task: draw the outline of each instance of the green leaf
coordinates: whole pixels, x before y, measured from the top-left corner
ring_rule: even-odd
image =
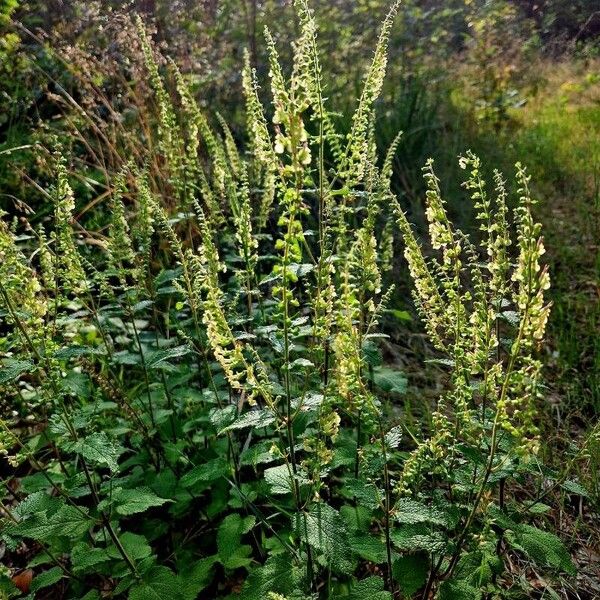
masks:
[[[528,512],[535,514],[546,514],[553,508],[550,506],[540,502],[536,502],[536,503],[530,506],[526,506]]]
[[[128,556],[133,560],[138,561],[148,557],[153,553],[147,539],[143,536],[129,532],[126,532],[119,536],[119,539]],[[106,552],[109,557],[116,559],[122,560],[122,556],[116,546],[112,545],[107,548]]]
[[[411,596],[425,585],[429,571],[429,562],[427,554],[422,552],[422,553],[404,555],[395,560],[392,566],[393,577],[398,583],[402,591],[405,596]]]
[[[169,367],[167,361],[174,358],[178,358],[187,354],[190,352],[190,347],[184,345],[166,349],[150,350],[145,351],[144,356],[145,362],[148,369],[164,367],[166,362],[166,366]]]
[[[342,428],[336,439],[334,449],[334,454],[332,462],[330,464],[330,469],[336,469],[340,467],[354,467],[356,460],[356,440],[350,438],[349,432]],[[353,472],[353,470],[348,469],[347,472]]]
[[[381,564],[387,561],[387,555],[386,546],[384,542],[380,537],[373,534],[365,533],[355,533],[349,536],[349,545],[354,554],[363,559],[376,564]]]
[[[23,499],[13,511],[13,515],[22,519],[30,515],[37,513],[49,511],[57,511],[64,503],[62,500],[54,496],[50,496],[44,491],[40,491],[29,494],[24,500]]]
[[[15,585],[12,580],[10,570],[2,568],[0,571],[0,597],[3,600],[9,600],[17,596],[21,596],[21,592]]]
[[[87,399],[90,397],[91,389],[91,382],[90,378],[87,374],[74,371],[69,371],[66,376],[60,380],[60,386],[67,393],[80,398]]]
[[[305,358],[299,358],[295,360],[290,364],[290,368],[296,367],[305,368],[309,368],[313,367],[314,368],[315,366],[313,362]]]
[[[362,347],[362,351],[365,363],[372,367],[376,367],[382,365],[382,357],[381,352],[379,346],[375,343],[371,341],[365,341]]]
[[[125,489],[117,488],[112,495],[112,503],[115,507],[116,512],[121,515],[125,516],[143,512],[153,507],[160,506],[172,500],[161,498],[148,488],[141,487],[133,489]]]
[[[293,492],[293,480],[287,465],[279,465],[277,466],[266,469],[264,473],[265,480],[270,487],[271,494],[285,494]]]
[[[270,487],[271,493],[280,495],[294,492],[293,491],[293,484],[294,478],[300,485],[308,482],[307,481],[300,472],[295,475],[290,472],[290,468],[284,464],[266,469],[264,473],[265,480]]]
[[[441,552],[445,547],[445,539],[442,533],[437,531],[432,531],[429,525],[420,523],[413,525],[405,525],[397,529],[396,528],[391,531],[391,538],[394,543],[400,550],[411,551],[423,550],[431,554]]]
[[[210,411],[209,416],[211,422],[217,431],[221,431],[222,430],[233,422],[236,416],[237,408],[231,404],[221,409],[219,408],[215,408]]]
[[[454,360],[446,358],[441,358],[437,359],[430,359],[423,361],[427,364],[437,364],[450,367],[454,367],[456,363]]]
[[[12,528],[10,532],[20,536],[42,541],[46,541],[48,537],[57,536],[62,536],[72,538],[76,538],[86,532],[93,522],[86,514],[85,509],[81,509],[81,512],[71,505],[62,505],[60,509],[55,513],[49,516],[43,513],[36,513]]]
[[[403,372],[389,367],[380,366],[375,368],[373,374],[373,383],[385,392],[403,394],[407,391],[407,380]]]
[[[260,464],[270,463],[278,459],[276,456],[270,452],[272,445],[272,441],[269,439],[265,439],[251,445],[245,450],[244,450],[240,456],[240,464],[245,466],[250,465],[254,467]]]
[[[155,279],[155,283],[156,287],[160,287],[164,284],[177,280],[181,276],[182,272],[182,267],[178,267],[174,269],[167,269],[163,270],[157,275]]]
[[[36,368],[33,362],[26,360],[22,360],[10,358],[6,358],[1,362],[0,375],[0,384],[3,384],[16,378],[26,372],[31,372]]]
[[[251,410],[245,413],[241,416],[235,419],[235,421],[219,431],[218,433],[221,434],[230,430],[234,430],[246,428],[255,428],[253,427],[262,428],[267,426],[275,421],[275,417],[272,411],[266,409],[258,410]]]
[[[180,484],[184,487],[192,487],[200,482],[210,482],[215,481],[230,473],[230,467],[228,462],[222,457],[218,457],[205,463],[198,465],[181,477]]]
[[[141,365],[142,361],[140,355],[133,352],[127,350],[123,350],[115,353],[112,355],[112,359],[115,364],[120,365]]]
[[[487,508],[487,513],[492,522],[504,529],[514,530],[518,528],[518,524],[511,518],[508,513],[503,510],[497,505],[493,503],[490,503]]]
[[[406,498],[402,498],[397,503],[395,507],[394,516],[395,520],[400,523],[405,524],[431,523],[441,525],[447,525],[448,519],[447,515],[440,509],[428,506],[418,501]]]
[[[64,438],[61,443],[72,440],[72,434],[71,427],[77,431],[82,430],[89,424],[89,416],[84,416],[81,411],[74,411],[71,416],[71,417],[69,426],[58,412],[56,413],[49,418],[49,431],[56,436]]]
[[[81,574],[94,572],[96,566],[112,559],[103,548],[95,548],[86,543],[82,542],[73,546],[71,553],[71,561],[72,569],[75,574]]]
[[[520,524],[512,531],[507,531],[506,537],[514,548],[523,552],[538,565],[551,567],[565,572],[570,575],[576,575],[576,569],[566,548],[560,539],[555,535],[526,524]]]
[[[589,492],[580,484],[571,480],[567,480],[562,484],[562,488],[571,493],[581,496],[585,498],[589,497]]]
[[[294,403],[294,408],[300,410],[304,412],[315,411],[319,409],[322,404],[324,397],[322,394],[313,392],[308,392],[301,398],[297,399]]]
[[[62,446],[66,451],[70,451],[79,454],[89,462],[95,465],[108,467],[111,472],[115,473],[119,470],[118,463],[118,458],[126,450],[109,438],[107,434],[103,432],[96,432],[74,442],[63,443]]]
[[[181,581],[181,588],[183,600],[196,600],[200,592],[211,583],[214,575],[214,565],[217,560],[217,556],[211,556],[200,560],[194,564],[192,568],[184,573],[180,573],[179,577]]]
[[[77,357],[92,355],[101,355],[106,353],[103,349],[90,346],[71,346],[66,348],[62,348],[58,350],[54,353],[54,358],[58,360],[66,360]]]
[[[404,322],[408,322],[412,321],[412,317],[410,313],[408,311],[395,309],[391,309],[387,311],[386,311],[393,315],[395,318],[399,320]]]
[[[379,506],[379,493],[377,489],[374,485],[358,479],[348,479],[345,483],[344,487],[356,500],[360,505],[373,510]]]
[[[390,592],[384,590],[384,582],[382,578],[377,576],[374,576],[358,581],[351,591],[350,598],[352,600],[392,600],[392,596]]]
[[[252,551],[251,546],[241,544],[242,535],[248,533],[254,525],[255,521],[255,516],[248,516],[243,518],[236,512],[225,517],[218,529],[217,536],[217,540],[218,556],[220,561],[226,568],[231,569],[247,566],[253,561],[250,557]]]
[[[502,570],[503,566],[502,560],[497,556],[494,542],[481,545],[482,550],[477,550],[469,553],[462,556],[456,567],[455,574],[456,579],[464,580],[475,588],[482,589],[492,581],[494,574],[500,574]]]
[[[59,510],[56,514],[51,517],[51,520],[57,535],[73,538],[80,536],[89,529],[91,522],[87,514],[87,509],[83,509],[77,510],[74,506],[66,505]]]
[[[466,583],[465,581],[458,580],[449,580],[444,582],[443,582],[440,588],[438,596],[439,600],[480,600],[482,596],[482,592]]]
[[[391,429],[385,435],[385,443],[388,448],[396,449],[399,446],[402,439],[402,430],[401,426],[396,426]]]
[[[520,318],[518,313],[514,311],[503,311],[498,313],[498,317],[503,319],[516,328],[519,324]]]
[[[343,520],[336,510],[323,502],[319,502],[312,505],[308,512],[297,513],[294,517],[294,528],[298,536],[323,555],[331,569],[337,572],[349,573],[352,569],[347,533],[345,529]]]
[[[269,558],[263,566],[251,571],[243,586],[239,600],[267,600],[269,591],[285,595],[303,588],[304,584],[303,576],[298,568],[293,565],[291,558],[287,555],[280,555]]]
[[[143,574],[141,582],[131,587],[128,596],[128,600],[183,600],[183,596],[179,579],[174,572],[164,566],[155,566]]]
[[[369,530],[372,520],[373,511],[370,509],[360,505],[354,506],[345,505],[340,508],[340,513],[348,530],[351,531],[365,532]]]
[[[36,576],[32,581],[30,588],[30,593],[33,594],[42,589],[55,584],[63,577],[63,572],[61,568],[56,566]]]
[[[153,305],[155,303],[151,300],[144,300],[139,302],[138,302],[132,306],[132,309],[133,313],[137,313],[144,310],[149,307]]]
[[[292,273],[299,278],[304,276],[313,271],[315,265],[308,263],[302,264],[294,263],[290,263],[287,268],[290,273]]]

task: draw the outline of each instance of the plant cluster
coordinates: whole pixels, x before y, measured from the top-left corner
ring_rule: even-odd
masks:
[[[164,180],[159,191],[145,161],[126,163],[110,186],[110,224],[92,237],[74,220],[74,198],[64,157],[55,152],[56,184],[50,193],[54,215],[51,229],[3,219],[0,225],[0,304],[2,324],[0,384],[12,410],[1,419],[1,448],[10,470],[2,496],[2,539],[14,561],[25,555],[36,576],[26,585],[4,568],[0,582],[5,597],[118,598],[192,600],[197,597],[287,600],[314,598],[499,598],[506,590],[505,572],[510,556],[526,557],[547,572],[575,574],[570,556],[558,537],[534,524],[547,509],[544,490],[527,502],[511,494],[514,482],[548,475],[537,459],[536,402],[543,392],[538,352],[548,317],[549,274],[541,262],[544,251],[526,169],[517,164],[514,203],[501,172],[488,185],[479,158],[469,151],[460,159],[465,191],[476,211],[480,230],[473,240],[451,224],[431,160],[424,168],[429,253],[424,251],[390,185],[399,136],[379,161],[374,137],[375,107],[386,72],[388,39],[399,1],[385,18],[349,133],[341,134],[326,97],[314,16],[304,0],[296,1],[300,25],[291,74],[284,73],[271,32],[266,29],[272,106],[265,108],[248,54],[243,72],[247,144],[242,152],[224,119],[208,117],[195,102],[186,78],[171,64],[178,99],[171,96],[140,21],[139,34],[159,112],[158,153]],[[381,348],[390,320],[395,249],[402,248],[413,282],[415,304],[448,381],[430,420],[417,431],[392,409],[407,384],[404,372],[383,362]],[[175,212],[160,202],[166,188]]]

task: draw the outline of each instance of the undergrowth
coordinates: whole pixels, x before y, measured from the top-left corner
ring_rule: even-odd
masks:
[[[400,137],[378,158],[374,136],[375,106],[385,76],[387,40],[399,3],[395,3],[386,18],[347,135],[337,130],[338,117],[326,100],[313,15],[303,0],[296,2],[300,25],[291,75],[284,73],[268,28],[271,105],[266,107],[248,56],[243,73],[247,144],[240,146],[220,115],[207,115],[197,106],[185,77],[170,63],[168,79],[162,75],[140,21],[139,34],[158,111],[160,190],[146,160],[130,160],[111,184],[110,223],[93,237],[76,223],[66,158],[55,150],[56,184],[52,190],[53,224],[3,221],[0,230],[1,383],[11,411],[2,419],[2,449],[10,469],[4,481],[2,538],[13,563],[36,571],[31,586],[3,571],[2,587],[5,597],[170,599],[225,598],[288,600],[312,598],[474,598],[530,595],[525,581],[519,589],[507,575],[513,557],[525,557],[551,579],[576,574],[568,549],[544,524],[548,496],[557,488],[579,491],[578,483],[560,477],[540,463],[536,409],[544,393],[540,352],[550,308],[544,296],[550,284],[528,171],[517,163],[511,184],[496,170],[488,183],[480,159],[468,150],[460,159],[464,192],[474,209],[479,230],[471,238],[450,223],[432,160],[424,165],[426,253],[392,190],[393,160]],[[392,326],[393,263],[399,248],[410,271],[414,302],[447,383],[432,412],[430,426],[405,421],[392,407],[407,387],[405,374],[382,361],[382,347]],[[525,481],[536,492],[527,498],[515,492]]]

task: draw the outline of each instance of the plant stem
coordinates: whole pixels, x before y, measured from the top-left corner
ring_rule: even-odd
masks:
[[[391,492],[387,452],[386,448],[385,435],[380,417],[378,421],[379,427],[380,441],[382,446],[382,450],[384,462],[383,470],[384,478],[385,499],[384,512],[384,523],[386,550],[387,565],[389,590],[393,598],[395,595],[395,589],[393,575],[391,540],[390,532]]]

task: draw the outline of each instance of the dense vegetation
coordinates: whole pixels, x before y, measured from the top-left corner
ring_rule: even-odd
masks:
[[[1,3],[0,85],[7,109],[0,115],[0,239],[1,541],[0,598],[131,599],[135,600],[217,598],[260,600],[438,598],[595,598],[600,592],[600,475],[600,307],[600,101],[597,46],[600,17],[587,2],[524,2],[471,0],[383,2],[141,2],[122,10],[118,3],[20,3]]]

